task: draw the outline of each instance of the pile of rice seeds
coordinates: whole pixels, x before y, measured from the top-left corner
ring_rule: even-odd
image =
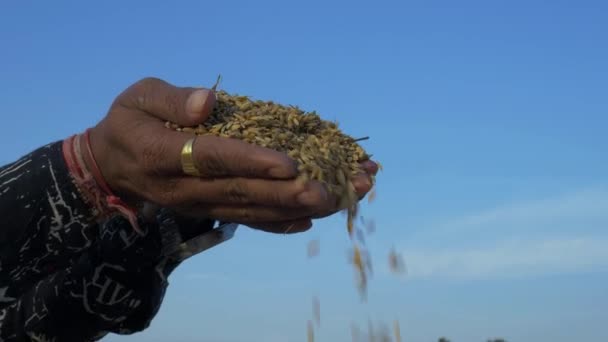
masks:
[[[338,208],[349,210],[348,229],[351,235],[353,230],[353,220],[356,214],[356,207],[358,200],[352,181],[353,177],[363,171],[360,165],[362,161],[368,160],[369,156],[357,142],[357,140],[341,132],[336,123],[322,120],[316,112],[306,112],[294,106],[283,106],[270,101],[254,101],[246,96],[231,95],[223,91],[216,91],[216,105],[209,119],[197,127],[183,127],[167,121],[166,126],[184,132],[190,132],[200,135],[212,135],[237,139],[285,153],[298,162],[299,179],[303,181],[310,179],[318,181],[325,185],[330,193],[339,199]]]
[[[351,251],[351,262],[356,269],[358,287],[361,295],[365,296],[367,284],[367,272],[372,269],[369,258],[355,236],[355,219],[358,209],[358,199],[351,179],[362,172],[360,163],[371,158],[358,143],[359,140],[345,134],[339,129],[337,123],[324,120],[315,112],[306,112],[295,106],[285,106],[269,101],[253,100],[246,96],[233,95],[221,90],[215,92],[217,101],[214,109],[208,120],[195,127],[183,127],[171,122],[166,122],[166,127],[179,131],[190,132],[199,135],[211,135],[236,139],[285,153],[298,162],[299,181],[314,180],[321,182],[338,200],[338,208],[345,211],[347,215],[347,231],[354,245]],[[308,321],[308,341],[314,340],[313,323]],[[376,192],[372,192],[368,199],[372,200]],[[375,184],[375,177],[372,177],[372,184]]]
[[[350,208],[358,202],[351,178],[362,171],[359,163],[370,158],[355,139],[341,132],[336,123],[322,120],[316,112],[305,112],[294,106],[282,106],[270,101],[253,101],[246,96],[231,95],[223,91],[216,91],[217,103],[209,119],[197,127],[181,127],[172,123],[166,123],[167,127],[181,131],[204,135],[210,134],[216,136],[237,139],[285,153],[298,162],[301,179],[314,179],[326,185],[329,191],[340,199],[340,209]]]

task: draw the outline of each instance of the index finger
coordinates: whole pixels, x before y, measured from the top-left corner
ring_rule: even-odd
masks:
[[[192,148],[193,158],[195,165],[203,177],[213,178],[218,177],[235,177],[277,179],[288,179],[295,178],[298,173],[296,163],[287,154],[245,142],[237,139],[220,137],[209,135],[197,136]],[[183,174],[181,162],[181,151],[185,143],[195,136],[186,133],[176,132],[172,143],[173,147],[169,150],[175,151],[172,160],[174,160],[175,170]]]

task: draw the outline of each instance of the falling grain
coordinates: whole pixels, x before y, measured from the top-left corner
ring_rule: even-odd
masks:
[[[394,335],[395,337],[395,342],[400,342],[402,341],[401,337],[400,326],[398,321],[396,319],[393,324]]]
[[[361,222],[365,227],[367,234],[371,235],[372,234],[376,231],[376,225],[374,220],[373,219],[369,219],[367,220],[363,217],[361,216],[360,218]]]
[[[319,255],[320,251],[320,241],[317,239],[313,240],[312,240],[308,243],[307,252],[309,258],[315,257]]]
[[[389,256],[389,265],[392,272],[396,274],[402,275],[406,273],[406,268],[405,263],[401,254],[397,253],[394,248],[390,251]]]
[[[317,326],[320,326],[321,319],[320,318],[320,303],[319,298],[315,296],[316,297],[313,297],[312,307],[313,311],[313,316],[317,324]]]
[[[358,342],[360,341],[361,333],[360,329],[355,323],[351,323],[351,332],[352,342]]]
[[[371,270],[371,264],[370,259],[368,254],[357,245],[355,245],[352,251],[351,260],[350,260],[354,267],[355,271],[355,277],[358,290],[362,300],[365,301],[367,297],[367,289],[369,274]]]
[[[312,321],[309,320],[307,324],[307,341],[310,342],[314,342],[314,329]]]
[[[368,197],[368,203],[372,203],[375,200],[376,196],[376,189],[374,188],[369,192]]]

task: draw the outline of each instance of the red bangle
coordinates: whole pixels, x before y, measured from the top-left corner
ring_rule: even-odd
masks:
[[[64,140],[63,147],[63,153],[66,164],[85,200],[93,209],[97,219],[104,219],[115,213],[118,213],[129,221],[133,228],[138,234],[143,235],[138,223],[136,210],[125,203],[124,201],[114,194],[105,180],[95,159],[91,147],[89,129],[84,132],[82,139],[80,135],[76,135]],[[85,163],[84,153],[88,153],[89,163]],[[82,150],[82,142],[85,146],[86,152]]]
[[[83,160],[77,156],[81,155],[79,140],[77,134],[64,140],[62,145],[63,157],[69,172],[73,179],[77,189],[83,199],[91,208],[93,216],[96,218],[104,217],[108,215],[106,206],[104,206],[101,202],[102,195],[92,176],[85,170]]]
[[[107,195],[113,195],[113,193],[106,182],[104,177],[100,170],[93,153],[91,148],[90,139],[90,129],[87,129],[84,133],[85,142],[85,146],[91,163],[90,168],[91,166],[91,171],[97,183],[101,188]]]

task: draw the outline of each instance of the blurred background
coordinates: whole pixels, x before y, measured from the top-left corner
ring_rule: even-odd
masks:
[[[326,119],[339,121],[341,129],[354,136],[371,136],[363,145],[385,167],[378,177],[376,201],[361,208],[366,219],[374,219],[378,231],[367,239],[375,267],[367,304],[360,303],[346,254],[349,244],[343,216],[317,221],[312,231],[294,236],[268,235],[241,228],[234,239],[188,261],[173,273],[164,304],[148,331],[128,337],[108,336],[107,341],[297,342],[306,340],[306,321],[312,317],[311,296],[320,297],[322,326],[317,341],[350,341],[351,321],[366,327],[368,319],[390,323],[398,318],[404,341],[435,341],[443,335],[455,342],[483,341],[500,336],[508,341],[607,341],[608,253],[608,4],[604,1],[277,1],[269,1],[97,1],[0,1],[0,95],[2,126],[0,137],[0,164],[8,163],[37,147],[81,131],[99,121],[120,91],[144,76],[156,76],[179,86],[211,86],[221,73],[223,90],[318,111]],[[393,247],[402,253],[408,268],[407,276],[395,277],[388,271],[388,250]],[[306,258],[306,243],[319,238],[322,251],[317,259]]]

